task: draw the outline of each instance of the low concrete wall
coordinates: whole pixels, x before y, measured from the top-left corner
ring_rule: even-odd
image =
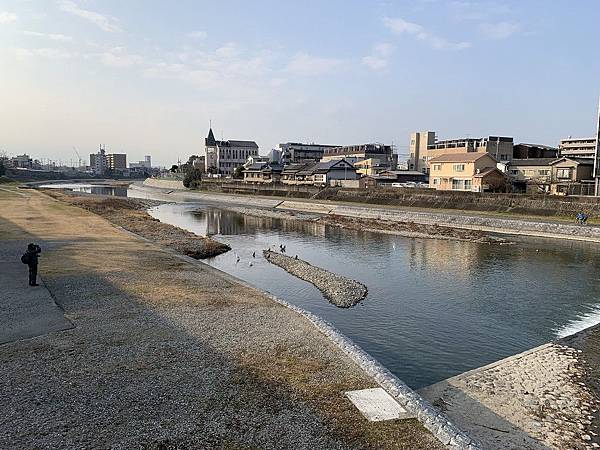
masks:
[[[184,186],[182,181],[178,180],[157,179],[153,178],[148,178],[142,183],[146,186],[158,188],[170,189],[181,190],[186,189]]]
[[[575,216],[581,209],[591,216],[600,216],[600,197],[553,196],[518,194],[501,194],[447,191],[437,191],[428,189],[395,188],[387,187],[366,189],[362,188],[336,187],[321,188],[314,186],[299,186],[279,185],[259,186],[230,181],[206,181],[197,188],[203,191],[247,195],[273,196],[291,198],[312,198],[324,200],[385,205],[446,209],[469,210],[474,211],[509,212],[515,214],[549,216]]]

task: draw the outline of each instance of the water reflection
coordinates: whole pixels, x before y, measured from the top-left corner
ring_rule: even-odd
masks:
[[[117,187],[100,185],[96,185],[77,183],[67,184],[69,183],[62,183],[60,184],[48,184],[39,186],[40,188],[61,189],[67,189],[76,192],[90,193],[91,194],[113,196],[124,197],[128,196],[128,187]]]
[[[397,236],[341,229],[316,223],[249,216],[207,205],[177,204],[155,207],[150,213],[162,221],[180,226],[198,234],[210,235],[232,246],[233,251],[207,261],[212,265],[324,317],[373,355],[412,387],[420,387],[541,344],[555,338],[558,332],[598,316],[600,280],[597,275],[600,262],[595,247],[575,242],[554,242],[538,239],[527,239],[505,246],[441,240],[401,238]],[[354,309],[342,310],[330,305],[313,286],[291,276],[262,258],[261,250],[270,247],[276,249],[281,244],[287,245],[287,253],[362,282],[370,288],[368,298]]]

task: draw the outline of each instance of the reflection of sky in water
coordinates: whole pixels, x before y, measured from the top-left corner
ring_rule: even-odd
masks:
[[[589,324],[598,317],[600,281],[597,275],[599,263],[595,246],[574,242],[552,243],[544,240],[528,239],[513,245],[502,246],[430,239],[412,239],[383,234],[352,231],[311,223],[251,217],[213,207],[194,204],[153,207],[152,214],[164,222],[172,223],[199,234],[210,235],[232,246],[232,251],[208,261],[212,265],[315,313],[331,322],[410,385],[420,387],[554,339],[559,330],[571,329],[584,319]],[[263,259],[261,250],[267,248],[278,249],[281,242],[286,245],[288,254],[365,283],[369,289],[369,297],[356,307],[345,311],[330,305],[312,285],[297,279]]]

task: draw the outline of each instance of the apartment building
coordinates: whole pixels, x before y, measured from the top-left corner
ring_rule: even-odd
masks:
[[[574,138],[570,137],[565,139],[561,139],[559,147],[559,156],[562,156],[578,158],[594,158],[596,146],[596,138]]]
[[[105,148],[101,145],[98,152],[94,154],[90,154],[90,168],[93,174],[98,175],[104,175],[108,169],[108,165],[107,156],[105,152]]]
[[[302,163],[312,161],[316,162],[321,160],[326,149],[336,148],[340,146],[335,145],[311,144],[291,142],[278,144],[281,150],[281,160],[282,164]]]
[[[506,177],[501,171],[497,169],[497,160],[489,154],[485,152],[464,152],[462,153],[447,153],[433,158],[429,160],[430,168],[430,188],[438,190],[447,190],[481,192],[488,191],[501,191],[505,189],[506,183]]]
[[[490,136],[482,138],[467,138],[444,140],[437,140],[435,136],[435,132],[429,131],[411,133],[409,166],[409,170],[416,170],[426,173],[430,173],[430,160],[442,155],[452,153],[487,153],[494,157],[497,161],[504,162],[509,162],[513,157],[513,149],[514,141],[512,137],[494,136]]]
[[[243,166],[249,156],[258,156],[259,148],[255,141],[237,140],[216,141],[212,129],[210,127],[208,135],[205,139],[205,154],[206,172],[221,174],[227,176],[231,176],[236,168]]]
[[[122,170],[127,168],[127,154],[119,154],[113,153],[111,154],[107,154],[106,157],[107,165],[108,169],[113,171],[118,170]]]
[[[393,155],[392,146],[376,143],[344,146],[326,149],[320,162],[326,162],[344,159],[352,164],[359,161],[370,159],[377,159],[381,165],[391,169],[395,169],[397,162],[397,155]]]

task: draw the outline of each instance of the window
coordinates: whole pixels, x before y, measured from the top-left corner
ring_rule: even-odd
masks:
[[[512,169],[511,172],[512,175],[517,175],[519,174],[519,170],[515,169]]]
[[[433,167],[433,171],[440,171],[441,169],[441,164],[434,164]]]
[[[508,155],[500,155],[500,161],[508,161]]]
[[[467,190],[471,190],[472,186],[472,180],[469,179],[464,181],[464,189]]]
[[[557,169],[557,177],[560,178],[570,178],[571,176],[571,169],[567,168],[559,169],[561,168]]]
[[[464,184],[465,180],[461,180],[453,179],[452,182],[452,189],[455,190],[464,190]]]
[[[548,176],[550,174],[550,170],[548,169],[540,169],[538,172],[539,175],[542,176]]]
[[[453,171],[458,172],[464,172],[465,168],[465,165],[463,164],[454,164],[453,167]]]
[[[433,178],[433,185],[436,186],[440,185],[440,178]]]

